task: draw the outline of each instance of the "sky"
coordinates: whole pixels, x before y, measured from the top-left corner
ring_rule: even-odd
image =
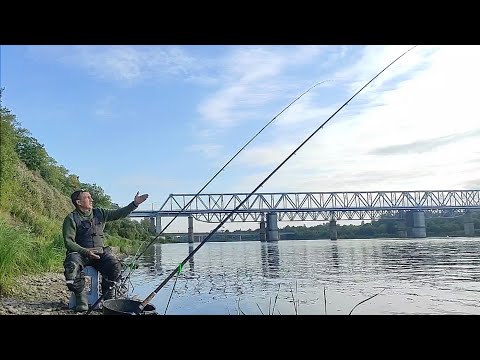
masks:
[[[140,209],[158,209],[171,193],[196,193],[263,127],[305,91],[320,82],[280,115],[226,167],[202,193],[250,193],[309,136],[365,84],[412,45],[327,45],[254,45],[135,46],[131,45],[27,46],[1,45],[1,84],[5,89],[2,101],[59,164],[80,177],[80,181],[99,185],[119,206],[127,205],[137,192],[148,193],[149,197]],[[402,57],[371,83],[342,109],[266,182],[259,192],[475,190],[480,188],[480,113],[478,97],[480,46],[435,46],[419,45]],[[255,229],[259,224],[249,223],[225,224],[228,229]],[[186,221],[178,218],[167,231],[187,231]],[[195,231],[208,231],[218,224],[194,224]]]

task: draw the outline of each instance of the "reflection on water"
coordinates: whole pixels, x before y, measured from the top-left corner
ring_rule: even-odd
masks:
[[[194,256],[193,256],[188,260],[189,264],[189,270],[192,276],[194,275]],[[194,249],[194,245],[191,243],[189,243],[189,255]]]
[[[162,314],[171,295],[167,314],[270,314],[274,305],[274,314],[348,314],[355,305],[377,293],[382,293],[356,307],[353,314],[480,314],[480,256],[480,239],[470,238],[429,238],[422,239],[310,240],[289,240],[274,242],[247,241],[237,242],[206,243],[188,261],[188,265],[179,276],[174,289],[172,280],[165,285],[151,301]],[[194,244],[155,244],[148,249],[139,261],[140,267],[132,274],[133,294],[145,299],[194,249]],[[299,300],[298,309],[292,304]]]
[[[278,243],[276,240],[271,242],[261,242],[261,256],[263,276],[270,278],[277,278],[279,275],[280,259]]]
[[[337,240],[332,240],[331,243],[331,254],[333,262],[333,266],[337,269],[339,268],[338,249]]]
[[[163,273],[162,268],[162,248],[159,246],[149,246],[145,251],[140,261],[144,266],[146,265],[150,265],[147,267],[151,270],[150,271],[154,272],[159,275]]]

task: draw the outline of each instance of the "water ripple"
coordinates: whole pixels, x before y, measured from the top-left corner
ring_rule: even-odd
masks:
[[[282,241],[274,243],[249,242],[207,243],[185,265],[173,290],[174,277],[151,301],[162,314],[172,293],[172,297],[168,309],[168,314],[260,314],[260,308],[266,315],[273,310],[275,314],[347,314],[360,302],[376,294],[382,293],[356,307],[353,314],[480,314],[480,257],[480,240],[473,238],[429,238],[425,239],[389,239]],[[143,299],[150,294],[163,280],[188,254],[191,249],[188,244],[156,244],[148,249],[140,260],[140,267],[132,275],[132,293]]]

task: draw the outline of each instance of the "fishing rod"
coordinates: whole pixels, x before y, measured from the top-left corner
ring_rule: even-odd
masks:
[[[146,250],[150,246],[154,243],[157,238],[166,230],[179,215],[185,211],[185,210],[208,185],[242,152],[261,132],[269,126],[272,122],[292,105],[307,93],[311,90],[319,85],[332,80],[325,80],[315,84],[309,88],[300,95],[290,103],[284,108],[276,115],[261,129],[226,163],[197,193],[175,216],[160,232],[157,236],[153,238],[141,252],[139,252],[141,245],[139,248],[134,258],[128,267],[129,271],[127,275],[123,280],[119,286],[120,288],[124,285],[131,275],[135,267],[134,264]],[[97,300],[89,309],[86,314],[87,315],[91,312],[104,297],[103,293]],[[122,278],[123,274],[122,272],[119,277],[115,281],[115,283]],[[113,289],[113,285],[109,287]]]
[[[143,300],[136,310],[135,314],[140,314],[145,307],[176,273],[181,271],[183,266],[224,224],[252,195],[261,187],[302,147],[321,129],[344,107],[366,87],[387,69],[410,51],[418,45],[415,45],[399,56],[378,73],[361,88],[337,110],[321,125],[311,134],[283,161],[257,186],[237,207],[228,213],[228,214],[210,234],[204,239],[201,242],[162,282],[158,287]]]
[[[196,194],[175,216],[161,231],[145,248],[144,250],[137,255],[134,261],[138,259],[146,250],[173,222],[179,215],[185,211],[188,207],[209,184],[240,154],[261,132],[265,129],[280,115],[285,111],[298,100],[307,93],[314,88],[319,85],[332,80],[325,80],[315,84],[305,91],[283,109],[274,117],[261,129],[228,161]]]

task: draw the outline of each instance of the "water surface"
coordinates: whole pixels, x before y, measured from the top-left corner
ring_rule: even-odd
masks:
[[[151,301],[159,314],[194,314],[220,315],[229,314],[264,315],[349,314],[356,305],[374,295],[379,294],[355,307],[353,314],[480,314],[480,238],[425,238],[417,239],[284,240],[277,242],[244,241],[240,242],[207,242],[194,255],[184,267],[180,275],[172,278]],[[131,293],[143,300],[157,287],[198,244],[157,244],[150,246],[139,260],[139,268],[131,274]]]

